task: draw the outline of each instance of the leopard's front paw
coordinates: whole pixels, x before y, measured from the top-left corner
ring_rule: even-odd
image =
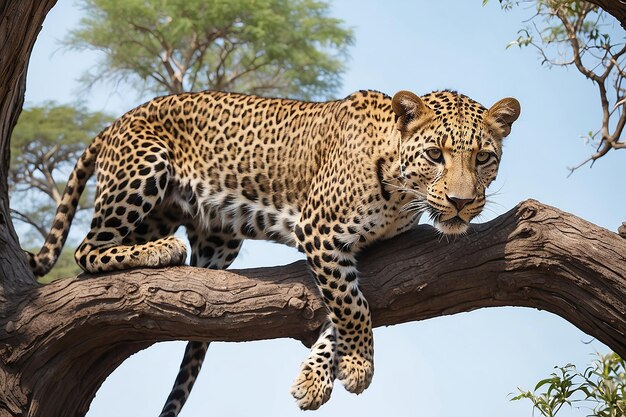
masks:
[[[187,253],[187,248],[185,243],[181,239],[171,236],[164,239],[164,245],[167,249],[169,257],[163,260],[165,265],[170,266],[180,265],[184,265],[186,259]]]
[[[337,368],[337,378],[340,379],[346,390],[352,393],[360,394],[371,384],[374,371],[373,361],[357,354],[348,354],[340,356]]]
[[[311,364],[308,361],[302,364],[300,372],[293,384],[291,390],[291,394],[296,400],[298,406],[303,410],[316,410],[329,399],[332,391],[334,376],[329,364],[326,363],[326,367],[319,363]]]
[[[142,266],[158,267],[162,267],[183,265],[185,262],[187,251],[186,244],[180,239],[174,236],[170,236],[158,240],[154,242],[150,242],[145,245],[145,250],[146,260],[142,262]]]

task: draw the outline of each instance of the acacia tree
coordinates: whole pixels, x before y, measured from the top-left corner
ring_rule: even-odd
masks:
[[[302,262],[283,267],[231,272],[181,267],[156,270],[137,269],[85,279],[78,277],[39,287],[26,265],[9,216],[7,185],[10,135],[23,103],[28,59],[39,28],[54,0],[10,0],[0,3],[0,197],[0,377],[0,416],[83,416],[97,389],[110,372],[131,354],[161,340],[220,340],[239,341],[288,336],[311,343],[327,312]],[[474,226],[473,234],[451,243],[444,242],[428,227],[377,245],[362,255],[363,289],[372,307],[374,326],[388,325],[491,306],[517,305],[544,309],[556,313],[608,345],[624,357],[626,353],[626,242],[615,234],[563,212],[529,200],[487,224]]]
[[[141,86],[152,94],[175,93],[208,89],[269,95],[279,95],[305,99],[331,96],[340,85],[347,49],[352,42],[352,31],[343,27],[341,20],[329,17],[329,4],[320,0],[175,0],[165,2],[157,0],[137,1],[81,0],[86,15],[65,41],[67,47],[82,50],[86,49],[102,51],[102,58],[94,70],[84,75],[83,81],[87,86],[102,80]]]
[[[65,182],[58,179],[66,177],[85,147],[112,118],[100,112],[89,112],[83,106],[59,105],[51,101],[40,106],[33,106],[23,110],[13,132],[11,143],[11,166],[8,179],[9,190],[11,194],[13,218],[31,226],[30,233],[22,234],[22,243],[28,245],[38,245],[46,238],[56,207],[60,204]],[[93,187],[89,187],[82,196],[78,211],[93,208]]]
[[[570,169],[570,173],[588,163],[592,164],[612,150],[626,149],[626,143],[621,137],[626,125],[626,34],[621,30],[616,30],[618,21],[595,4],[578,0],[500,0],[502,7],[507,10],[520,3],[533,5],[536,13],[529,19],[527,27],[519,31],[519,37],[508,46],[533,47],[540,53],[542,64],[551,67],[574,67],[597,87],[602,114],[598,128],[590,130],[585,139],[596,146],[596,151],[588,158]],[[622,3],[621,8],[626,9]]]

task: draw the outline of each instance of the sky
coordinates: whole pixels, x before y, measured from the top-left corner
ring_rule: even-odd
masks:
[[[574,69],[542,68],[538,55],[532,49],[505,48],[533,11],[521,8],[505,13],[494,0],[482,8],[481,1],[408,1],[338,0],[333,3],[333,15],[355,30],[355,41],[339,97],[360,89],[375,89],[391,94],[404,89],[420,94],[447,88],[458,90],[488,107],[502,97],[514,96],[522,103],[522,113],[506,142],[498,179],[490,188],[497,192],[481,222],[504,213],[528,197],[557,207],[613,231],[625,220],[626,194],[620,184],[626,157],[626,151],[609,153],[591,168],[583,167],[568,178],[568,167],[583,161],[593,150],[580,137],[599,125],[600,109],[595,87]],[[573,363],[583,370],[597,352],[606,353],[608,348],[559,317],[544,311],[525,308],[493,308],[374,330],[376,371],[372,385],[360,397],[347,393],[337,381],[331,400],[309,416],[343,416],[524,417],[532,415],[530,402],[509,401],[519,387],[530,388],[553,371],[554,366]],[[181,416],[302,416],[288,390],[308,350],[297,341],[286,339],[246,343],[214,343],[210,348],[205,365]],[[146,100],[130,91],[114,91],[111,85],[98,85],[86,94],[76,81],[82,72],[96,64],[97,53],[60,51],[59,40],[79,22],[81,12],[71,0],[60,0],[47,17],[31,58],[27,83],[26,106],[53,100],[62,103],[84,102],[90,110],[120,115]],[[102,384],[87,416],[131,415],[136,417],[157,416],[174,380],[185,342],[169,342],[156,345],[129,358]],[[301,258],[295,250],[266,242],[247,242],[232,268],[281,265]],[[559,417],[586,416],[586,410],[564,410]]]

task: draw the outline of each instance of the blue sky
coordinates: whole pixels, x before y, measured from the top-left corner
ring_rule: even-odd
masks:
[[[481,8],[481,1],[379,1],[337,0],[333,6],[333,14],[355,30],[356,39],[340,96],[365,88],[380,90],[390,94],[405,88],[420,94],[443,88],[455,89],[488,106],[503,97],[514,96],[522,103],[522,113],[506,143],[499,177],[490,190],[499,190],[482,220],[492,219],[526,198],[533,198],[575,214],[612,231],[626,218],[626,199],[620,177],[626,160],[626,151],[610,153],[592,168],[584,167],[567,179],[567,168],[585,159],[593,151],[579,138],[599,125],[600,109],[594,86],[573,69],[545,69],[534,50],[504,49],[533,10],[501,11],[496,0]],[[375,330],[376,372],[372,386],[359,397],[346,393],[338,382],[329,403],[310,416],[344,416],[519,417],[531,415],[530,403],[508,401],[517,386],[530,388],[557,365],[572,363],[584,368],[596,352],[607,352],[607,348],[559,317],[538,310],[519,308],[496,308]],[[234,344],[217,343],[211,346],[203,371],[182,416],[301,416],[288,391],[307,349],[295,340],[277,340]],[[88,93],[81,92],[75,79],[94,64],[98,54],[60,51],[58,41],[76,24],[81,14],[71,0],[60,0],[48,15],[31,59],[26,96],[27,105],[52,100],[67,104],[81,99],[92,109],[119,115],[145,100],[129,90],[115,92],[110,85],[99,85]],[[137,417],[157,415],[175,377],[184,346],[182,342],[162,343],[132,357],[110,376],[98,393],[87,416],[132,415]],[[300,258],[296,251],[276,244],[247,242],[234,268],[284,264]],[[562,417],[587,415],[582,410],[561,413]]]

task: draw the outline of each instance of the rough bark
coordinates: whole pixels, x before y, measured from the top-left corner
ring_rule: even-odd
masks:
[[[10,157],[9,149],[10,145],[9,139],[22,107],[24,99],[27,66],[33,46],[46,14],[56,2],[56,0],[2,0],[0,4],[0,303],[9,295],[21,287],[34,285],[35,281],[28,269],[10,219],[7,179]]]
[[[610,14],[617,18],[623,28],[626,29],[626,3],[622,0],[587,0],[590,2],[597,5],[606,11]]]
[[[289,337],[308,342],[314,339],[326,313],[304,262],[298,262],[287,266],[226,272],[183,267],[166,269],[143,269],[98,276],[83,276],[24,291],[21,296],[7,303],[5,313],[0,319],[0,359],[3,364],[1,380],[13,382],[0,395],[0,415],[55,416],[82,416],[105,377],[129,355],[157,341],[178,339],[236,341]],[[534,201],[527,201],[489,223],[475,226],[467,236],[448,242],[427,226],[372,247],[360,256],[363,290],[372,307],[374,326],[389,325],[494,306],[525,306],[548,310],[562,317],[609,346],[622,356],[626,356],[626,241],[617,235],[574,216]]]

